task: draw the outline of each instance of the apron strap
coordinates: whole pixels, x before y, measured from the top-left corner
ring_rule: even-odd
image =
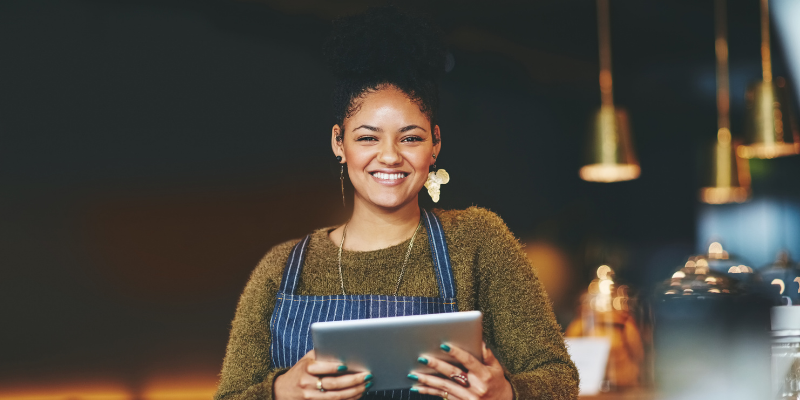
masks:
[[[431,251],[433,264],[441,298],[451,299],[456,297],[456,289],[449,256],[448,248],[441,223],[436,215],[422,208],[421,217],[426,228]],[[296,293],[308,245],[311,235],[309,234],[294,246],[287,260],[280,286],[279,292],[292,295]]]
[[[422,216],[425,220],[426,229],[431,249],[432,258],[439,288],[440,297],[447,299],[451,299],[456,297],[456,292],[455,281],[453,276],[447,244],[441,223],[434,213],[426,210],[422,208]]]
[[[280,286],[279,293],[294,294],[298,285],[306,253],[307,247],[311,237],[310,233],[294,246],[287,260]]]

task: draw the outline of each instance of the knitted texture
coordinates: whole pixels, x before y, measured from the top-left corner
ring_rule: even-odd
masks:
[[[475,206],[464,210],[433,210],[442,222],[449,250],[456,285],[459,311],[480,310],[484,313],[484,339],[503,365],[517,399],[576,399],[578,392],[578,373],[567,352],[549,301],[543,288],[519,243],[500,218],[490,211]],[[276,295],[288,255],[297,239],[273,247],[254,270],[239,301],[234,320],[215,400],[252,399],[273,399],[272,385],[276,377],[286,370],[271,368],[269,322],[276,300]],[[388,248],[367,252],[343,251],[342,264],[345,288],[348,294],[370,294],[393,295],[407,246],[407,241]],[[331,227],[313,232],[296,294],[319,296],[341,294],[337,263],[338,246],[328,238]],[[398,295],[436,297],[438,293],[427,235],[422,230],[415,240]]]

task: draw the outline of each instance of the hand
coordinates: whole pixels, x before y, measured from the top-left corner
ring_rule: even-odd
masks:
[[[447,377],[457,374],[462,374],[467,377],[467,384],[463,385],[453,379],[447,379],[432,375],[419,373],[409,375],[410,379],[419,381],[411,390],[424,394],[434,395],[450,400],[509,400],[513,398],[513,391],[511,385],[505,377],[503,369],[499,362],[486,346],[484,341],[482,348],[483,363],[469,353],[455,346],[442,345],[442,350],[446,352],[465,367],[467,372],[449,363],[436,358],[426,358],[422,357],[418,360]]]
[[[366,372],[332,376],[346,370],[346,366],[337,363],[316,361],[314,350],[311,350],[286,372],[275,379],[273,391],[275,400],[308,400],[312,399],[329,400],[358,400],[368,388],[372,386],[372,375]],[[317,384],[321,381],[324,392],[319,390]]]

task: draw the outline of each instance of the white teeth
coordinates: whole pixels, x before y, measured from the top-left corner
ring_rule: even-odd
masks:
[[[404,174],[400,173],[390,174],[378,172],[376,172],[372,175],[379,179],[388,180],[395,180],[400,179],[404,177]]]

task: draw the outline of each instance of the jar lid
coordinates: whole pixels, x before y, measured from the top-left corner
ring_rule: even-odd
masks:
[[[771,308],[771,326],[773,331],[788,330],[800,330],[800,306],[776,306]]]

